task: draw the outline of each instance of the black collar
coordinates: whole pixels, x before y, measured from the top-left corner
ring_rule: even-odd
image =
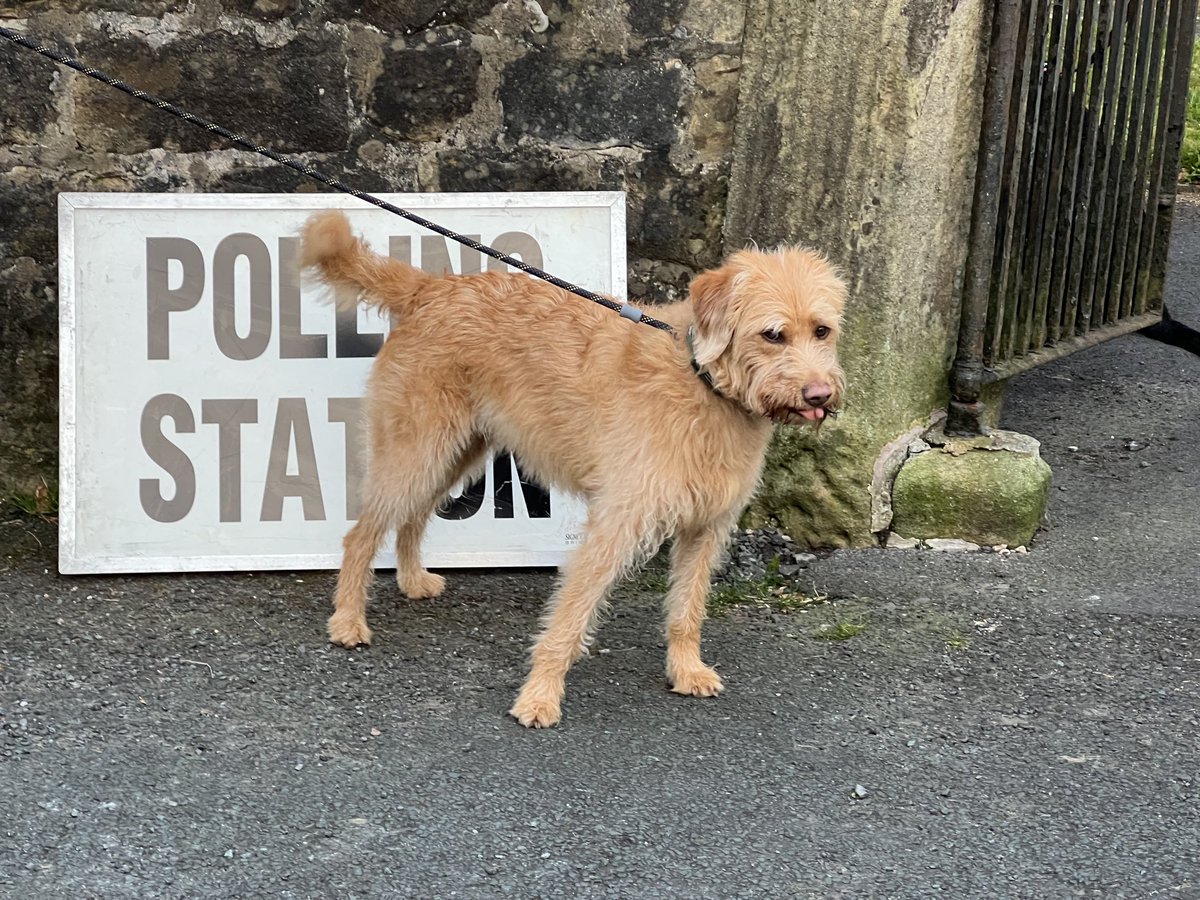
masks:
[[[725,398],[725,396],[716,386],[711,374],[700,366],[696,360],[694,350],[694,325],[689,325],[686,332],[686,342],[689,354],[690,362],[692,369],[702,382],[718,397]]]

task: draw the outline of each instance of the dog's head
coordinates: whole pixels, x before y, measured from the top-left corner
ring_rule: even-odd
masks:
[[[718,388],[750,410],[782,424],[821,423],[827,414],[840,408],[845,379],[838,362],[836,348],[847,289],[833,267],[822,255],[802,248],[784,247],[772,252],[748,250],[734,254],[721,268],[704,272],[693,280],[690,290],[695,326],[694,357],[697,364],[711,374]]]

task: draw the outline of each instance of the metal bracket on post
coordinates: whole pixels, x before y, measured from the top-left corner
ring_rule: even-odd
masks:
[[[990,430],[983,422],[985,408],[980,398],[985,380],[985,368],[979,361],[959,359],[955,363],[951,376],[951,399],[948,405],[946,422],[944,429],[946,434],[958,436],[977,436],[989,434]]]

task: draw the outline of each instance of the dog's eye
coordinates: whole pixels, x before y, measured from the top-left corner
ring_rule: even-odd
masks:
[[[820,325],[815,330],[815,335],[818,340],[824,340],[830,334],[831,330],[828,326]]]
[[[761,332],[761,337],[770,343],[777,344],[783,343],[785,339],[783,333],[777,329],[769,329]]]

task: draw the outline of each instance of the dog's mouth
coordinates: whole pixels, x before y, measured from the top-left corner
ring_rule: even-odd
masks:
[[[770,418],[778,424],[802,424],[806,421],[818,426],[827,418],[837,414],[836,408],[812,407],[804,405],[796,407],[784,406],[774,408],[770,414]]]

